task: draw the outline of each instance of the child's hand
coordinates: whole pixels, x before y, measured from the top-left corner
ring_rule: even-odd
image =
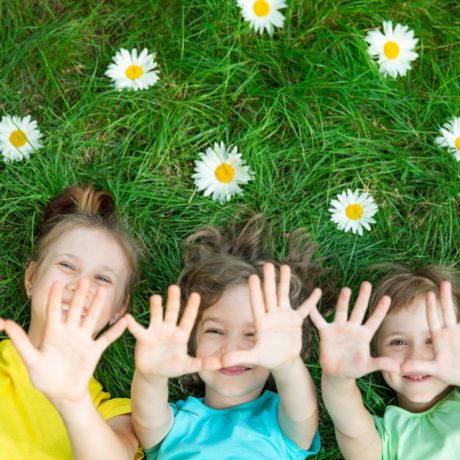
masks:
[[[386,357],[372,358],[370,351],[370,343],[373,336],[382,322],[389,308],[391,302],[389,296],[384,296],[375,310],[366,322],[362,324],[371,294],[371,284],[365,281],[361,286],[359,294],[349,319],[347,321],[349,303],[351,294],[350,289],[345,288],[341,291],[337,304],[335,317],[333,323],[327,323],[316,308],[310,313],[310,318],[320,332],[320,363],[324,373],[331,377],[350,379],[355,379],[377,370],[385,370],[391,372],[399,372],[399,365],[395,360]]]
[[[451,286],[450,282],[445,281],[440,284],[440,301],[442,318],[440,318],[435,296],[433,292],[426,294],[426,306],[427,318],[431,334],[434,353],[434,357],[433,361],[407,360],[401,364],[402,373],[418,372],[422,372],[436,377],[449,385],[460,385],[460,325],[457,321],[454,304],[452,297]]]
[[[128,328],[137,340],[135,352],[136,367],[139,372],[147,376],[156,376],[170,378],[200,371],[204,369],[213,370],[221,368],[220,360],[216,357],[199,358],[190,356],[187,351],[189,338],[195,322],[200,302],[200,296],[196,293],[191,293],[188,302],[179,324],[177,325],[180,308],[180,288],[174,285],[169,287],[166,311],[163,319],[162,299],[159,295],[153,295],[150,300],[151,316],[149,327],[146,329],[137,323],[132,316],[128,315]]]
[[[302,325],[309,312],[319,300],[321,295],[320,289],[315,289],[308,299],[296,310],[292,309],[289,298],[290,282],[290,266],[282,266],[280,272],[280,282],[277,290],[274,266],[268,262],[264,267],[264,284],[262,293],[260,281],[256,275],[252,275],[249,279],[249,289],[256,336],[254,347],[248,350],[241,350],[228,353],[221,358],[225,368],[240,364],[258,365],[273,370],[299,357],[302,345]]]
[[[123,318],[96,340],[93,339],[98,319],[102,312],[106,291],[101,286],[97,291],[88,309],[84,311],[85,303],[90,284],[88,279],[81,279],[77,285],[66,318],[62,314],[62,299],[63,289],[60,284],[54,283],[50,290],[47,303],[47,313],[46,324],[43,339],[38,349],[31,343],[27,335],[21,327],[11,320],[4,320],[4,328],[21,356],[27,368],[31,381],[36,388],[43,393],[52,401],[76,401],[87,394],[89,381],[104,350],[122,334],[126,327],[126,320]]]

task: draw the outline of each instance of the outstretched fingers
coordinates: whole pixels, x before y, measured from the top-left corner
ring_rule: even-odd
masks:
[[[423,373],[429,375],[435,375],[437,372],[437,365],[436,361],[418,360],[411,359],[404,361],[401,365],[401,374],[416,373]]]
[[[280,278],[278,286],[278,295],[277,304],[282,308],[291,308],[290,300],[289,298],[291,275],[291,270],[289,265],[282,265],[280,268]]]
[[[189,297],[188,301],[181,318],[178,327],[182,330],[189,335],[194,327],[195,323],[198,313],[200,302],[200,294],[193,292]]]
[[[140,324],[137,322],[131,314],[126,314],[124,318],[126,319],[127,327],[130,333],[138,340],[142,337],[143,337],[147,330]]]
[[[179,315],[180,307],[180,288],[176,285],[171,285],[168,289],[167,305],[164,318],[164,322],[171,325],[177,325]]]
[[[304,319],[311,313],[318,303],[321,297],[322,293],[321,289],[315,288],[311,294],[296,310],[300,316]]]
[[[78,282],[70,302],[70,307],[68,311],[66,323],[79,325],[84,310],[85,304],[88,300],[88,296],[90,287],[90,283],[89,279],[83,278],[78,281]]]
[[[444,325],[448,327],[453,327],[457,325],[457,320],[454,303],[452,296],[452,292],[451,283],[447,281],[443,281],[440,285],[440,302],[444,321]]]
[[[354,323],[361,324],[363,320],[369,303],[372,287],[369,282],[363,282],[360,287],[360,290],[354,307],[349,317],[349,321]]]
[[[159,325],[163,323],[163,313],[162,298],[159,294],[155,294],[150,297],[149,303],[150,301],[150,322],[149,327]]]
[[[256,365],[258,364],[258,359],[259,355],[256,347],[251,348],[253,349],[235,351],[224,354],[221,358],[222,367],[230,367],[243,364]]]
[[[120,319],[111,327],[103,334],[97,339],[96,343],[98,344],[101,355],[106,348],[119,338],[123,333],[127,327],[128,323],[128,319],[125,316]]]
[[[391,302],[391,298],[385,294],[380,300],[377,306],[368,319],[364,325],[369,332],[371,336],[373,336],[383,321],[390,307]]]
[[[309,316],[310,320],[311,320],[317,329],[321,331],[329,326],[329,324],[324,318],[318,310],[315,304],[310,311]]]
[[[278,302],[276,288],[276,274],[274,266],[272,263],[265,263],[263,268],[264,276],[263,287],[265,310],[268,311],[272,311],[276,309]]]
[[[377,357],[371,359],[369,373],[377,371],[383,371],[387,372],[400,373],[401,369],[400,365],[397,361],[392,358],[388,357]]]
[[[436,298],[434,292],[428,292],[426,295],[426,312],[428,324],[431,332],[433,333],[439,331],[442,327],[441,319],[439,315],[440,315],[436,302]]]
[[[351,295],[351,290],[348,288],[343,288],[340,292],[336,307],[336,311],[334,319],[334,323],[343,324],[347,322],[349,303]]]
[[[49,292],[47,301],[46,310],[46,320],[48,325],[52,324],[54,325],[62,323],[63,319],[62,301],[63,293],[63,288],[61,284],[56,282],[52,284]]]
[[[104,304],[107,298],[107,290],[102,286],[98,287],[95,295],[91,303],[86,310],[80,310],[82,327],[88,331],[92,334],[96,331],[97,323],[102,313]]]
[[[260,280],[257,275],[250,275],[248,282],[249,292],[251,305],[251,309],[253,314],[254,320],[256,321],[264,315],[265,311],[264,300],[262,292]]]

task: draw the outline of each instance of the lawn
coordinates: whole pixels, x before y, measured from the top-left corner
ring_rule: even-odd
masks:
[[[153,292],[164,293],[181,271],[181,240],[202,224],[226,224],[241,207],[266,213],[274,237],[274,251],[282,258],[286,248],[282,234],[304,226],[319,245],[318,255],[341,274],[341,284],[356,289],[364,278],[374,280],[371,265],[389,261],[418,266],[434,262],[460,268],[460,164],[451,153],[433,143],[442,124],[460,114],[460,8],[457,1],[416,0],[398,3],[387,0],[287,1],[285,26],[271,36],[255,34],[244,21],[234,0],[80,1],[1,1],[0,115],[32,115],[43,134],[43,147],[24,162],[0,163],[0,315],[28,327],[29,307],[23,288],[23,271],[34,248],[34,236],[40,225],[43,207],[61,189],[78,182],[92,182],[112,192],[127,226],[143,245],[142,276],[131,306],[140,321],[148,320],[148,295]],[[244,194],[221,205],[197,192],[192,177],[195,159],[209,146],[220,141],[237,146],[255,176],[244,188]],[[383,77],[367,52],[366,32],[381,27],[384,19],[409,25],[419,40],[416,51],[420,54],[405,77]],[[116,91],[104,73],[119,48],[155,51],[161,80],[145,91]],[[374,226],[362,236],[340,232],[330,220],[329,201],[348,188],[369,192],[379,207]],[[133,369],[133,338],[126,334],[106,352],[96,375],[112,395],[128,396]],[[380,415],[392,396],[376,374],[360,382],[368,408]],[[340,458],[329,417],[321,413],[322,459]],[[315,345],[309,367],[319,387],[320,373]],[[179,385],[171,385],[173,398],[184,396]]]

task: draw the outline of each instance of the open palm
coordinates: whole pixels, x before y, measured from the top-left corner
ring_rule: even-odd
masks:
[[[101,312],[101,308],[104,303],[105,291],[100,287],[88,309],[83,313],[85,300],[89,287],[89,280],[81,280],[78,284],[70,305],[67,317],[63,317],[62,310],[62,286],[56,283],[51,288],[48,299],[46,324],[42,342],[38,348],[34,347],[24,330],[14,322],[9,320],[4,321],[4,328],[21,356],[28,371],[32,384],[52,400],[79,400],[87,391],[89,381],[104,350],[123,333],[126,327],[126,319],[121,320],[96,340],[93,339],[97,322]]]
[[[256,337],[254,347],[248,350],[240,350],[228,353],[222,357],[224,366],[232,366],[241,363],[261,366],[272,370],[298,357],[302,346],[302,325],[311,308],[319,301],[321,294],[320,289],[315,289],[310,297],[300,306],[295,310],[291,307],[289,298],[290,280],[290,266],[281,266],[280,282],[277,289],[276,283],[274,265],[266,263],[264,267],[264,279],[263,292],[258,276],[252,275],[249,279],[249,290]]]
[[[426,309],[429,328],[431,333],[434,355],[434,359],[430,361],[408,360],[402,363],[401,368],[404,373],[417,372],[423,372],[434,376],[438,378],[448,385],[460,386],[460,324],[457,319],[454,303],[452,296],[451,284],[445,281],[440,284],[440,310],[437,304],[435,295],[432,291],[426,294]]]
[[[348,309],[351,292],[348,288],[342,290],[338,300],[334,322],[328,324],[315,308],[309,316],[319,331],[320,337],[320,362],[323,372],[331,376],[342,378],[355,379],[377,370],[399,371],[399,366],[394,360],[384,357],[371,357],[370,343],[373,336],[383,320],[388,310],[391,301],[386,295],[382,298],[377,307],[366,322],[362,325],[370,296],[372,286],[368,283],[363,283],[353,311],[348,319]]]
[[[143,374],[167,377],[178,377],[185,374],[197,372],[203,369],[217,369],[221,367],[219,359],[214,357],[206,358],[198,358],[188,355],[188,342],[199,308],[200,298],[198,294],[192,292],[179,324],[178,320],[180,307],[180,289],[176,286],[169,286],[167,308],[163,319],[162,298],[156,294],[150,298],[151,316],[149,327],[146,329],[136,322],[132,316],[128,315],[128,328],[136,339],[135,357],[137,370]]]

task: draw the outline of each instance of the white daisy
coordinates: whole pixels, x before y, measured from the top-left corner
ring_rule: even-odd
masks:
[[[204,196],[208,196],[212,194],[213,199],[221,202],[228,201],[234,195],[243,193],[240,185],[245,184],[252,179],[252,173],[248,166],[244,165],[244,161],[236,146],[232,148],[227,149],[223,142],[219,143],[215,143],[213,148],[209,147],[206,149],[206,153],[200,153],[200,160],[195,161],[195,174],[192,176],[199,191],[204,191]]]
[[[365,39],[369,44],[368,52],[373,58],[378,58],[379,70],[385,76],[389,75],[395,79],[398,75],[404,76],[411,67],[410,63],[417,59],[418,55],[414,50],[419,39],[414,38],[414,32],[407,27],[397,23],[393,31],[393,26],[391,21],[383,22],[384,33],[377,29],[368,32]]]
[[[30,158],[30,153],[42,147],[40,140],[42,135],[37,126],[37,122],[28,115],[22,119],[16,116],[5,115],[0,121],[0,151],[3,156],[5,161],[17,161]]]
[[[337,224],[338,229],[343,230],[347,232],[351,230],[353,234],[358,233],[361,237],[363,233],[363,227],[370,231],[370,224],[375,223],[374,216],[378,209],[374,199],[365,192],[361,193],[356,189],[353,193],[350,189],[340,194],[336,198],[331,201],[331,208],[328,210],[332,213],[331,220]]]
[[[457,117],[452,120],[448,122],[443,125],[440,130],[441,136],[436,138],[435,142],[440,146],[447,147],[457,160],[460,161],[460,117]]]
[[[284,23],[284,15],[278,11],[288,6],[284,0],[237,0],[238,6],[242,9],[242,13],[245,20],[249,22],[251,27],[257,32],[261,34],[266,30],[271,36],[274,31],[274,27],[282,28]]]
[[[156,84],[159,79],[158,70],[154,70],[157,66],[155,59],[155,53],[149,54],[146,47],[138,56],[136,47],[130,52],[125,49],[119,50],[113,58],[114,63],[111,63],[106,70],[105,75],[112,79],[116,88],[120,91],[124,89],[146,89]]]

